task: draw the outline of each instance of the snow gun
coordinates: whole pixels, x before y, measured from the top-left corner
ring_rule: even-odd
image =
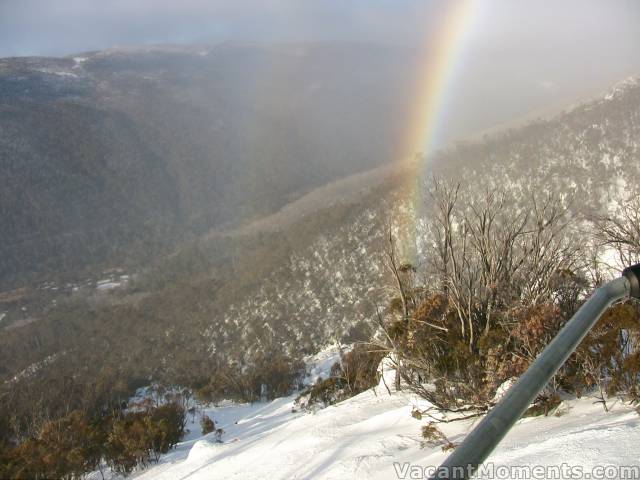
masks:
[[[640,263],[624,269],[622,276],[599,287],[567,323],[528,369],[508,391],[500,401],[433,474],[430,479],[438,479],[458,480],[470,478],[527,409],[541,391],[573,352],[609,306],[614,302],[627,297],[640,298]]]

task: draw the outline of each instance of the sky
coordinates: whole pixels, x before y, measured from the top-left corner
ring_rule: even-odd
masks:
[[[259,41],[278,42],[301,41],[354,41],[372,43],[415,45],[424,42],[425,35],[437,22],[446,6],[455,0],[0,0],[0,56],[47,55],[62,55],[122,45],[134,45],[154,43],[213,43],[223,41]],[[629,53],[631,42],[640,40],[640,3],[636,0],[479,0],[481,13],[473,43],[486,49],[512,48],[525,52],[532,49],[539,56],[556,49],[563,51],[583,50],[587,47],[599,52],[610,47]]]
[[[177,44],[232,42],[355,42],[401,46],[427,50],[437,38],[432,35],[445,20],[454,0],[0,0],[0,56],[60,56],[112,47],[170,43]],[[450,102],[446,105],[452,132],[478,132],[478,125],[494,125],[550,105],[563,105],[595,95],[627,76],[640,74],[640,0],[475,0],[478,7],[466,34],[448,90]]]

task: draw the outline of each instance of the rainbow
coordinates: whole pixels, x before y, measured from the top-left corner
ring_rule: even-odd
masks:
[[[411,197],[413,205],[413,226],[407,234],[408,238],[402,241],[403,247],[401,254],[409,261],[415,261],[417,254],[415,220],[420,217],[424,202],[422,191],[427,172],[428,156],[442,140],[442,134],[446,124],[447,104],[452,92],[452,87],[456,73],[462,61],[464,47],[473,22],[477,15],[480,0],[447,0],[447,8],[435,31],[430,31],[425,43],[424,52],[422,56],[425,60],[418,69],[415,93],[411,96],[413,100],[412,111],[409,118],[408,134],[400,158],[410,161],[412,165],[410,182],[406,192]]]

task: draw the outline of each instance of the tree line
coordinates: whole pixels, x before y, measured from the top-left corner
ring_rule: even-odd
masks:
[[[79,478],[88,473],[109,467],[113,471],[126,476],[136,468],[148,466],[152,462],[157,462],[162,454],[166,453],[178,443],[182,437],[186,423],[186,411],[179,402],[174,401],[161,405],[146,403],[137,405],[132,409],[120,409],[104,415],[96,416],[80,410],[74,410],[61,417],[45,422],[39,432],[14,445],[8,443],[0,444],[0,478],[24,479]]]

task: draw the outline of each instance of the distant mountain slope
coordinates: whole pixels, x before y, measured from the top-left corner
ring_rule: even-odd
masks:
[[[0,285],[3,289],[32,274],[74,272],[88,268],[140,265],[186,240],[208,231],[235,227],[270,214],[314,188],[340,178],[395,160],[402,148],[416,90],[415,66],[425,62],[418,52],[401,48],[343,43],[298,45],[223,44],[212,46],[166,46],[114,49],[80,54],[66,58],[0,58]],[[469,117],[449,124],[450,136],[468,133],[544,105],[546,96],[515,95],[530,88],[527,82],[515,86],[510,98],[491,106],[491,114],[482,121],[478,99],[472,99]],[[466,93],[492,91],[487,84],[472,85]]]
[[[258,221],[245,228],[219,228],[182,245],[170,255],[155,258],[128,286],[105,294],[82,291],[55,305],[48,303],[45,314],[0,336],[0,375],[3,380],[54,357],[38,374],[52,377],[79,364],[93,366],[114,362],[133,375],[201,385],[228,367],[237,372],[250,372],[252,365],[275,353],[298,357],[336,340],[363,340],[376,326],[375,307],[387,305],[391,295],[389,276],[383,262],[388,228],[400,233],[402,220],[416,221],[413,190],[407,187],[415,172],[411,168],[392,176],[366,175],[315,191],[275,214],[269,226]],[[429,160],[427,172],[462,180],[466,198],[482,198],[487,188],[498,187],[530,211],[532,195],[552,195],[578,219],[576,243],[591,251],[588,215],[605,212],[613,202],[638,193],[640,181],[640,83],[634,80],[618,86],[605,97],[579,106],[552,119],[452,147]],[[362,187],[362,178],[370,179],[371,185],[337,203],[328,203],[325,191],[341,191],[340,186]],[[428,219],[430,206],[427,201],[423,213]],[[11,311],[6,324],[14,321]]]
[[[375,307],[385,305],[389,298],[390,275],[383,263],[389,227],[401,235],[404,221],[417,221],[411,179],[415,173],[407,166],[401,175],[398,167],[395,176],[355,200],[324,210],[320,200],[315,214],[309,214],[270,239],[265,229],[245,232],[247,236],[262,234],[264,245],[272,241],[278,248],[249,251],[235,263],[237,273],[248,269],[254,276],[229,290],[243,292],[241,298],[231,294],[221,298],[220,306],[224,306],[210,321],[209,335],[216,351],[224,355],[243,345],[242,354],[262,347],[270,341],[282,342],[290,348],[310,349],[336,339],[360,335],[368,328],[375,328]],[[603,98],[583,104],[550,120],[535,122],[522,128],[498,133],[483,140],[460,144],[440,153],[428,162],[426,183],[432,173],[459,181],[469,198],[480,198],[492,187],[507,192],[526,209],[531,209],[534,196],[539,202],[551,194],[568,210],[583,246],[591,244],[588,217],[605,213],[612,203],[640,194],[640,81],[630,80],[617,86]],[[427,196],[421,214],[428,218],[431,210]],[[265,263],[271,267],[262,271],[254,267]],[[273,253],[278,261],[266,260]]]
[[[146,258],[181,239],[224,225],[268,214],[309,189],[351,173],[373,167],[393,158],[407,106],[403,95],[412,81],[405,75],[414,60],[406,50],[352,45],[267,46],[230,44],[211,47],[159,47],[120,49],[88,53],[70,58],[0,58],[0,170],[3,182],[0,197],[0,284],[23,273],[74,269],[103,262],[118,264]]]
[[[460,177],[460,173],[478,174],[493,185],[506,185],[515,190],[543,193],[550,192],[561,196],[575,213],[602,213],[611,201],[638,193],[640,177],[640,77],[626,79],[611,88],[609,92],[597,99],[582,103],[550,119],[535,121],[521,127],[501,131],[470,142],[461,142],[436,156],[432,161],[433,168],[455,177]]]

